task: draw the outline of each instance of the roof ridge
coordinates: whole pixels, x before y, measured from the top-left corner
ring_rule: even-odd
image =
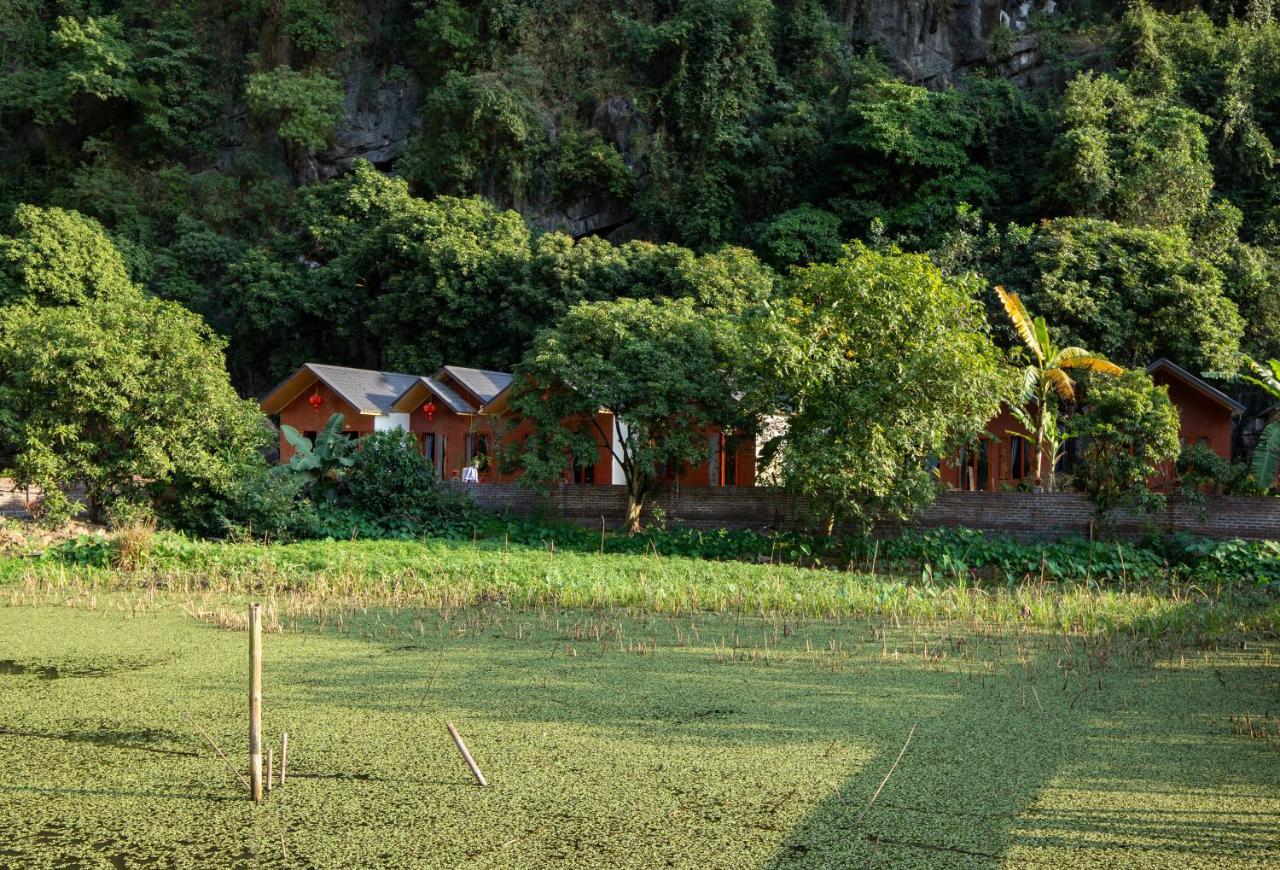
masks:
[[[371,374],[390,375],[401,377],[415,378],[423,376],[404,372],[400,372],[378,369],[371,369],[328,363],[322,363],[308,362],[304,364],[309,367],[314,366]]]

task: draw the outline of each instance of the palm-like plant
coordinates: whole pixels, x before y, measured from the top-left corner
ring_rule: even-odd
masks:
[[[996,287],[996,292],[1015,329],[1023,341],[1032,358],[1024,373],[1023,402],[1034,402],[1034,410],[1019,409],[1016,413],[1021,423],[1034,431],[1036,487],[1042,487],[1045,447],[1050,446],[1052,451],[1049,457],[1046,490],[1053,491],[1055,483],[1055,467],[1061,438],[1057,424],[1057,401],[1074,401],[1075,385],[1069,370],[1078,369],[1110,375],[1119,375],[1123,370],[1103,357],[1079,347],[1058,347],[1052,341],[1044,317],[1032,317],[1016,293]]]
[[[315,502],[334,499],[343,475],[354,463],[355,442],[346,437],[344,430],[344,416],[338,412],[331,416],[322,430],[318,432],[314,442],[286,423],[281,426],[282,433],[295,451],[289,463],[282,467],[285,473],[299,476],[305,481],[304,488]]]
[[[1280,415],[1276,415],[1264,428],[1254,453],[1251,471],[1261,486],[1268,489],[1276,485],[1277,472],[1280,467]],[[1253,374],[1241,374],[1241,379],[1257,386],[1276,399],[1280,401],[1280,360],[1270,358],[1265,365],[1245,356],[1244,361]]]

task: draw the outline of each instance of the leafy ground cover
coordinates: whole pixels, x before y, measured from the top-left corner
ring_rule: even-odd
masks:
[[[30,578],[3,587],[0,610],[0,792],[0,864],[19,866],[689,866],[1265,866],[1280,860],[1280,668],[1274,643],[1238,639],[1212,647],[1125,633],[1037,630],[1028,623],[938,622],[902,614],[853,619],[773,614],[565,610],[484,600],[467,607],[413,606],[393,591],[359,602],[278,589],[267,593],[265,728],[271,740],[290,733],[289,782],[258,809],[194,727],[198,724],[242,768],[246,763],[244,597],[227,589],[160,590],[147,582],[117,591],[67,576],[62,583]],[[456,722],[491,781],[488,790],[474,786],[444,731],[444,721]],[[871,800],[910,733],[912,742],[873,804]],[[280,549],[273,560],[318,554]]]

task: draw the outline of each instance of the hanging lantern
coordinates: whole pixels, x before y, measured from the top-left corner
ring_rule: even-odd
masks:
[[[308,399],[308,401],[311,405],[314,411],[318,412],[324,400],[322,396],[316,391]]]
[[[436,408],[435,403],[429,400],[422,407],[422,409],[425,414],[428,421],[432,421]]]

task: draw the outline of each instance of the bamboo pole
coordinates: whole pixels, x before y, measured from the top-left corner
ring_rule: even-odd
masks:
[[[250,649],[249,749],[251,765],[251,797],[255,803],[261,803],[263,796],[263,765],[261,731],[262,680],[261,672],[262,664],[260,604],[250,604],[248,614],[249,619]]]
[[[460,753],[480,786],[487,786],[487,781],[476,763],[469,752],[459,733],[453,724],[447,722],[446,726]]]
[[[284,787],[286,775],[288,739],[287,731],[282,734],[282,745],[280,763],[280,787]]]

